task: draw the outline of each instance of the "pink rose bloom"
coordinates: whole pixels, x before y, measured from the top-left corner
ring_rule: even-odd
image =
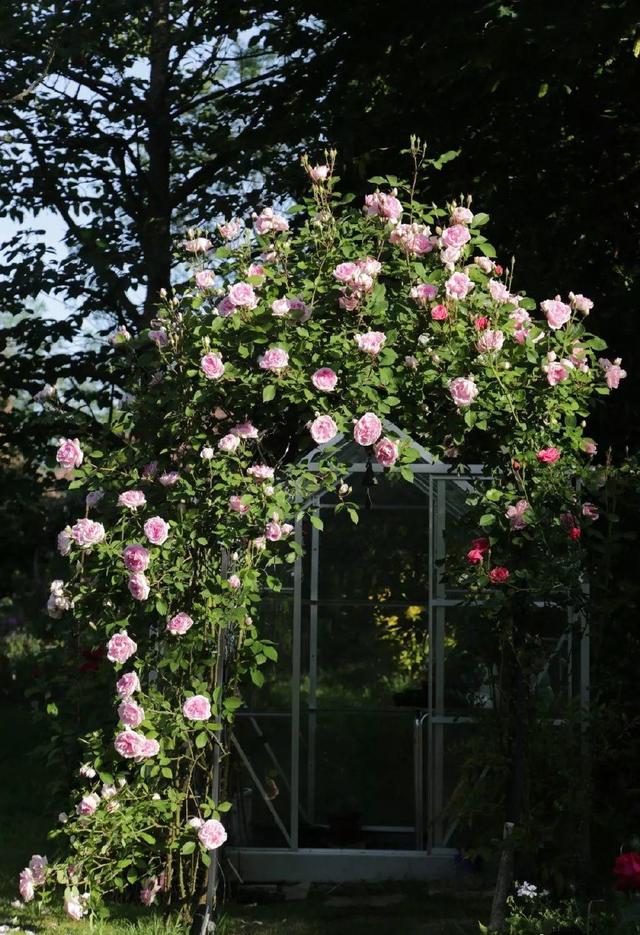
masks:
[[[372,356],[377,356],[386,342],[386,335],[381,332],[370,331],[366,333],[355,335],[354,338],[359,350]]]
[[[259,365],[261,369],[273,372],[277,372],[287,367],[289,362],[289,357],[287,352],[281,348],[275,347],[267,350],[263,356],[259,359]]]
[[[67,896],[64,900],[64,909],[67,916],[74,921],[80,921],[86,913],[86,911],[83,905],[79,899],[73,896]]]
[[[73,540],[71,527],[68,526],[57,535],[57,550],[61,556],[65,556],[69,554]]]
[[[166,628],[172,635],[184,635],[193,625],[194,621],[189,615],[184,612],[180,612],[171,618],[168,622]]]
[[[372,278],[376,278],[382,270],[382,264],[373,257],[368,256],[358,260],[357,265],[359,270],[366,275]]]
[[[176,471],[171,471],[169,472],[165,472],[158,477],[158,482],[165,487],[169,487],[175,485],[179,481],[180,477],[180,473]]]
[[[337,376],[331,368],[324,367],[315,371],[311,378],[312,383],[316,389],[326,392],[330,392],[333,391],[337,383]]]
[[[228,317],[236,311],[236,306],[231,300],[227,294],[216,307],[218,315],[221,317]]]
[[[142,887],[140,893],[140,900],[142,904],[148,907],[154,903],[158,892],[158,888],[155,879],[145,886]]]
[[[488,575],[489,579],[492,584],[501,584],[506,583],[510,576],[509,570],[503,566],[497,566],[490,570]]]
[[[274,475],[274,469],[264,464],[257,464],[259,465],[254,465],[247,469],[247,474],[253,477],[255,481],[262,482],[273,479]]]
[[[60,619],[65,611],[71,609],[73,603],[65,593],[64,589],[65,585],[62,580],[56,579],[51,582],[50,587],[50,595],[47,604],[47,612],[50,617],[54,619]]]
[[[285,297],[273,301],[272,306],[273,317],[286,318],[299,323],[303,323],[311,317],[311,310],[302,299],[296,297],[292,298]]]
[[[621,368],[621,358],[617,358],[612,362],[605,358],[600,358],[598,362],[604,372],[607,385],[610,389],[617,389],[621,379],[626,378],[627,372]]]
[[[401,204],[394,194],[388,194],[378,191],[365,197],[365,206],[367,215],[376,215],[386,220],[390,220],[394,222],[398,221],[402,214],[402,208]]]
[[[509,303],[511,298],[510,293],[506,286],[498,280],[492,279],[487,284],[487,288],[493,300],[498,303]]]
[[[397,460],[399,453],[396,443],[386,437],[379,440],[374,447],[374,453],[377,461],[384,467],[389,468],[393,466]]]
[[[265,531],[265,537],[270,541],[279,541],[283,536],[282,528],[279,523],[274,520],[272,520],[266,524]]]
[[[211,708],[209,700],[204,695],[194,695],[186,700],[183,705],[182,711],[185,718],[196,721],[207,720],[211,718]]]
[[[489,257],[483,256],[478,256],[474,258],[474,264],[480,268],[485,274],[489,274],[493,271],[494,267],[494,263]]]
[[[253,545],[256,549],[261,551],[265,549],[267,541],[265,536],[261,536],[253,539]]]
[[[218,445],[218,449],[227,453],[234,453],[240,444],[240,440],[239,436],[232,433],[228,433],[219,440]]]
[[[168,342],[168,337],[167,333],[165,329],[158,329],[156,330],[149,330],[148,335],[149,339],[153,342],[160,348],[167,346]]]
[[[218,820],[210,819],[202,824],[199,828],[197,834],[200,841],[207,850],[214,850],[222,846],[227,839],[227,834],[223,826]]]
[[[526,512],[529,508],[529,503],[525,500],[519,500],[516,504],[508,507],[504,515],[510,520],[510,526],[512,530],[521,530],[528,524],[524,517]]]
[[[582,450],[586,453],[591,456],[596,456],[598,449],[597,445],[594,441],[589,439],[585,439],[582,444]]]
[[[150,542],[155,545],[161,545],[165,543],[169,534],[169,525],[165,520],[158,516],[154,516],[145,522],[143,529],[145,534]]]
[[[448,319],[449,315],[448,310],[446,306],[442,304],[438,304],[433,306],[430,313],[432,320],[437,321],[444,321]]]
[[[488,328],[490,321],[489,317],[483,316],[477,316],[474,320],[474,326],[477,331],[481,332]]]
[[[241,438],[248,439],[254,439],[258,437],[258,429],[249,421],[237,424],[230,430],[232,434],[236,435]]]
[[[574,309],[587,316],[593,307],[594,305],[593,301],[581,294],[575,294],[570,291],[569,296],[571,305]]]
[[[338,433],[338,429],[334,420],[328,415],[320,415],[310,424],[310,432],[313,439],[317,444],[325,444],[331,441]]]
[[[453,380],[449,385],[449,391],[456,406],[461,407],[469,406],[477,396],[479,391],[474,381],[470,379],[460,377]]]
[[[232,495],[229,499],[229,506],[232,511],[244,514],[248,512],[249,508],[248,504],[243,504],[242,501],[241,496],[237,495]]]
[[[81,466],[83,462],[83,453],[77,438],[75,439],[61,439],[56,455],[56,461],[66,470]]]
[[[157,755],[159,752],[159,742],[155,739],[151,739],[143,738],[143,741],[140,755],[144,758],[148,758]]]
[[[509,315],[509,319],[515,323],[514,336],[515,340],[520,344],[524,343],[528,334],[530,329],[526,326],[530,323],[530,315],[526,310],[517,308],[513,310]]]
[[[208,379],[217,380],[224,374],[225,367],[219,354],[209,353],[202,357],[201,362],[201,370]]]
[[[552,464],[558,461],[561,457],[561,453],[559,449],[555,447],[547,447],[549,448],[542,449],[537,452],[536,457],[539,462],[545,464]]]
[[[32,872],[29,868],[25,868],[20,872],[19,879],[19,890],[22,900],[26,903],[33,900],[35,893],[35,886]]]
[[[434,246],[430,228],[425,225],[414,223],[410,224],[397,224],[390,233],[389,239],[390,243],[398,245],[404,249],[406,253],[416,256],[421,256],[432,251]]]
[[[143,572],[148,568],[150,560],[150,553],[146,548],[141,545],[136,544],[132,544],[125,547],[122,553],[122,558],[125,566],[129,571],[137,573]]]
[[[107,657],[109,661],[116,663],[124,664],[137,650],[137,645],[128,635],[127,630],[123,630],[112,636],[107,645]]]
[[[249,267],[247,272],[249,277],[262,278],[266,277],[266,270],[264,266],[260,263],[252,263]]]
[[[359,307],[361,299],[361,297],[357,292],[349,296],[347,295],[342,295],[339,300],[339,306],[348,311],[353,311]]]
[[[76,813],[80,816],[89,816],[95,813],[100,803],[100,799],[98,795],[93,793],[84,796],[76,807]]]
[[[239,282],[231,286],[228,291],[228,298],[235,307],[253,309],[257,306],[258,301],[253,288],[249,283]]]
[[[450,278],[446,281],[445,286],[446,294],[451,298],[463,300],[474,287],[473,283],[467,275],[461,272],[457,272],[452,274]]]
[[[451,247],[455,249],[460,249],[469,241],[471,236],[467,227],[461,224],[457,224],[444,229],[441,236],[442,243],[447,247]]]
[[[130,673],[125,673],[116,681],[116,691],[119,696],[124,699],[128,698],[136,692],[140,690],[140,683],[138,675],[134,672],[128,672]]]
[[[457,206],[452,209],[450,216],[450,220],[452,224],[458,225],[462,224],[469,225],[473,222],[474,216],[472,212],[468,208],[461,206]]]
[[[371,412],[367,412],[357,420],[354,426],[354,440],[359,444],[365,447],[371,446],[377,442],[382,433],[382,424],[378,416]]]
[[[283,298],[277,299],[272,302],[271,306],[274,317],[284,317],[288,315],[289,309],[289,302],[287,298]]]
[[[242,220],[239,218],[234,218],[229,221],[218,225],[218,230],[222,238],[227,241],[236,239],[240,234],[244,225]]]
[[[283,537],[287,537],[293,532],[294,528],[293,524],[287,523],[283,523],[281,527]]]
[[[553,300],[546,300],[541,303],[540,306],[545,315],[550,328],[555,331],[560,328],[570,320],[571,314],[571,308],[560,300],[559,295]]]
[[[491,353],[499,351],[503,347],[504,339],[504,333],[500,330],[494,330],[488,329],[483,331],[477,343],[477,348],[480,353]]]
[[[150,590],[149,582],[144,573],[136,572],[129,577],[128,584],[128,588],[130,593],[135,600],[142,601],[146,600],[149,596]]]
[[[460,258],[462,250],[458,247],[449,246],[441,249],[440,256],[441,262],[448,268],[453,269],[454,265]]]
[[[211,241],[204,237],[197,237],[184,242],[184,247],[187,252],[193,253],[206,252],[210,250],[213,245]]]
[[[587,351],[584,347],[580,346],[578,342],[574,340],[569,360],[571,361],[575,368],[585,373],[589,373],[589,368],[587,356]]]
[[[349,262],[344,262],[335,267],[333,274],[338,281],[348,285],[352,282],[354,277],[357,273],[359,268],[355,262],[347,261]]]
[[[146,498],[143,492],[139,490],[129,490],[121,493],[118,498],[118,504],[134,511],[135,511],[146,503]]]
[[[590,502],[585,502],[582,506],[581,512],[584,517],[592,521],[597,521],[599,518],[599,511],[598,507],[594,504]]]
[[[241,581],[238,575],[232,574],[228,579],[228,583],[232,589],[236,590],[240,589],[241,585]]]
[[[551,386],[555,386],[569,378],[571,370],[574,366],[568,361],[559,361],[551,360],[541,368],[546,374],[548,382]]]
[[[197,287],[204,290],[212,288],[215,283],[215,274],[212,270],[207,269],[196,272],[195,279]]]
[[[82,518],[77,521],[75,525],[71,528],[71,535],[76,543],[80,548],[87,549],[105,540],[106,535],[104,527],[101,523],[86,518]]]
[[[114,746],[117,752],[123,757],[127,759],[132,759],[142,757],[146,746],[146,737],[129,728],[127,728],[118,734],[114,742]]]
[[[289,223],[285,217],[277,213],[271,208],[265,208],[259,215],[253,214],[254,225],[257,235],[263,235],[269,233],[278,233],[287,231],[289,228]]]
[[[318,166],[309,167],[307,171],[312,181],[317,184],[325,181],[329,177],[330,169],[328,165],[316,165]]]
[[[46,856],[35,854],[30,859],[28,868],[31,872],[35,886],[41,885],[45,882],[48,864],[48,860]]]
[[[134,701],[130,700],[123,700],[118,707],[118,714],[121,722],[126,726],[133,728],[137,727],[144,721],[144,709]]]
[[[421,306],[426,306],[428,302],[433,301],[436,297],[439,288],[433,284],[423,283],[412,288],[410,294],[411,298],[418,302]]]
[[[358,267],[357,270],[349,284],[349,286],[354,292],[361,293],[369,293],[373,288],[374,282],[373,277],[364,272],[359,265],[360,261],[358,261]]]

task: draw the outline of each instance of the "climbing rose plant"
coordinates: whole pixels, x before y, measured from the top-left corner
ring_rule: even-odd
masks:
[[[84,513],[58,535],[58,550],[70,562],[65,578],[52,581],[48,609],[61,639],[76,640],[81,650],[102,646],[113,669],[113,733],[84,737],[87,751],[72,805],[51,835],[59,852],[54,862],[36,854],[19,877],[23,901],[61,891],[68,916],[77,920],[97,909],[105,895],[135,890],[145,906],[159,901],[188,913],[201,896],[212,855],[226,841],[225,815],[232,806],[224,794],[211,798],[212,751],[228,754],[228,736],[248,682],[260,687],[278,649],[261,637],[256,621],[262,592],[280,587],[280,570],[302,553],[294,528],[315,493],[337,491],[337,509],[359,519],[339,443],[352,438],[376,469],[399,473],[410,483],[415,442],[456,471],[481,462],[486,480],[471,500],[478,532],[465,555],[452,558],[449,570],[498,615],[514,596],[570,595],[580,578],[582,529],[597,520],[597,507],[582,495],[590,489],[596,444],[584,431],[593,394],[607,395],[625,376],[620,360],[600,358],[605,343],[585,330],[593,302],[577,292],[535,301],[518,290],[483,233],[488,216],[472,212],[470,199],[441,208],[419,201],[423,170],[442,165],[412,141],[413,180],[376,177],[363,205],[340,193],[332,151],[320,166],[302,160],[310,181],[310,197],[284,214],[272,208],[186,235],[179,258],[190,262],[190,279],[162,298],[153,328],[133,337],[122,327],[110,337],[114,355],[128,355],[131,397],[110,415],[103,440],[69,437],[58,442],[56,461]],[[59,405],[57,395],[38,394],[41,405]],[[313,472],[304,456],[316,448]]]

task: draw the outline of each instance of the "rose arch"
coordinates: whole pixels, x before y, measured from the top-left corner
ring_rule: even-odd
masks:
[[[144,904],[161,902],[187,915],[215,888],[218,856],[230,823],[229,763],[239,756],[233,742],[249,694],[269,680],[280,649],[260,627],[260,608],[303,560],[302,522],[319,533],[328,514],[356,524],[376,489],[354,487],[347,462],[357,460],[370,480],[379,475],[413,484],[416,462],[438,464],[460,483],[470,536],[451,550],[437,572],[452,589],[481,605],[504,664],[503,698],[509,696],[508,732],[513,753],[505,790],[507,827],[518,825],[523,801],[522,753],[529,682],[525,674],[539,637],[535,608],[550,600],[558,607],[580,606],[583,596],[581,537],[598,516],[589,496],[596,443],[585,434],[589,405],[625,377],[620,361],[599,356],[606,345],[585,328],[593,303],[579,292],[535,302],[520,291],[483,233],[488,216],[473,212],[470,199],[439,208],[420,199],[425,168],[440,166],[415,139],[410,150],[414,173],[408,184],[392,176],[374,178],[363,207],[340,193],[333,152],[318,166],[305,161],[311,196],[284,214],[267,207],[245,224],[235,217],[211,230],[190,230],[179,254],[190,261],[190,278],[161,299],[152,329],[134,337],[121,328],[112,335],[113,355],[128,361],[130,394],[108,415],[102,440],[71,436],[58,444],[56,460],[66,475],[77,517],[58,537],[58,551],[69,560],[64,576],[52,582],[48,607],[60,639],[88,648],[104,646],[113,672],[113,734],[92,733],[69,815],[53,834],[59,853],[48,865],[37,854],[20,877],[24,900],[61,891],[71,919],[94,911],[106,895],[137,891]],[[512,874],[513,849],[507,842],[501,853],[494,924]],[[400,633],[399,648],[409,650],[412,634]]]

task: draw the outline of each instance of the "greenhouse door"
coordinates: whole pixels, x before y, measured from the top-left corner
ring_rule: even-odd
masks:
[[[421,845],[416,829],[423,824],[426,787],[421,751],[424,716],[429,707],[429,476],[417,476],[413,485],[395,475],[376,474],[376,485],[368,488],[370,507],[361,509],[355,525],[346,510],[335,513],[335,498],[327,496],[315,502],[315,521],[303,530],[305,553],[298,575],[294,627],[299,633],[300,657],[299,702],[299,843],[301,847],[388,849],[414,849]],[[363,500],[363,472],[350,475],[355,498]]]

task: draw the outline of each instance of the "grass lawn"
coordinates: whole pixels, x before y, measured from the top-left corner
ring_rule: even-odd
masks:
[[[477,920],[486,917],[487,899],[474,893],[429,894],[427,886],[414,884],[362,885],[315,887],[306,900],[286,901],[283,893],[271,891],[263,896],[250,891],[238,894],[238,901],[227,902],[217,929],[219,935],[384,935],[465,935],[477,932]],[[16,909],[11,904],[17,897],[17,875],[33,853],[47,853],[46,831],[57,819],[47,793],[47,778],[28,753],[37,740],[27,707],[4,702],[0,707],[0,749],[4,752],[0,777],[0,933],[7,924],[16,932],[31,931],[38,934],[81,935],[187,935],[187,928],[162,919],[151,911],[135,905],[113,905],[107,919],[93,922],[72,923],[60,912],[43,915],[33,905]]]

